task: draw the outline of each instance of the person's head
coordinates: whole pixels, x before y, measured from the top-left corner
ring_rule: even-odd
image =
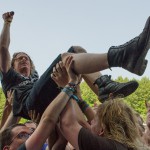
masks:
[[[95,134],[106,137],[106,138],[114,140],[133,148],[136,147],[135,140],[137,139],[134,137],[139,137],[139,133],[137,127],[137,120],[135,115],[131,108],[126,104],[125,104],[121,98],[115,98],[115,99],[107,101],[106,101],[103,103],[98,107],[97,112],[94,119],[91,124],[91,129]]]
[[[11,67],[17,72],[21,74],[25,72],[26,72],[27,75],[25,76],[28,76],[32,74],[32,73],[35,69],[33,62],[29,56],[30,55],[25,54],[27,53],[21,52],[17,52],[19,53],[14,53],[12,59],[11,63]]]
[[[15,124],[11,126],[6,129],[0,133],[0,149],[3,150],[9,150],[7,149],[15,150],[22,144],[26,141],[33,132],[34,130],[27,127],[23,124]]]

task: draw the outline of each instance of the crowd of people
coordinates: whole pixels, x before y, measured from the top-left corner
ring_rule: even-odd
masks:
[[[106,150],[140,150],[149,149],[150,119],[150,105],[146,103],[147,112],[146,129],[134,110],[123,101],[118,95],[128,96],[134,92],[138,87],[138,82],[134,80],[124,83],[114,82],[109,75],[103,75],[99,72],[105,69],[113,67],[121,67],[133,73],[141,76],[144,72],[148,62],[145,58],[150,46],[150,16],[147,20],[144,28],[141,34],[123,45],[110,47],[107,53],[99,54],[90,54],[83,48],[79,46],[71,46],[68,51],[61,54],[57,57],[39,79],[38,73],[35,69],[34,63],[29,55],[23,52],[18,52],[13,55],[12,60],[9,52],[10,38],[10,27],[14,16],[14,12],[8,12],[3,14],[4,23],[0,38],[0,71],[2,88],[6,97],[6,103],[1,123],[0,138],[0,150],[51,150],[49,149],[55,150],[59,149],[66,150],[76,149],[85,150],[93,150],[97,149]],[[80,83],[82,79],[88,84],[91,89],[98,97],[101,103],[96,109],[91,108],[86,101],[83,100],[80,89]],[[24,124],[19,124],[20,118],[24,118],[30,120]]]

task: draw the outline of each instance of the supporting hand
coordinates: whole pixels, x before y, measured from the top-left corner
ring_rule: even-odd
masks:
[[[32,121],[38,124],[40,122],[41,116],[41,115],[34,110],[30,110],[28,113]]]
[[[73,56],[68,56],[65,62],[65,66],[69,77],[69,82],[72,82],[76,84],[79,82],[79,76],[73,72],[73,65],[74,63]]]
[[[59,87],[64,87],[69,81],[69,79],[68,74],[64,65],[62,61],[58,62],[60,63],[57,63],[55,67],[53,67],[53,74],[52,72],[51,77],[55,82],[58,86]]]

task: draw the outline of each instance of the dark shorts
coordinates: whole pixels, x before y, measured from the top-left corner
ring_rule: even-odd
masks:
[[[30,93],[28,98],[27,99],[25,106],[26,110],[24,111],[28,112],[28,110],[35,110],[42,114],[46,108],[51,102],[51,101],[55,99],[55,98],[60,92],[60,90],[57,85],[52,79],[51,76],[50,76],[53,70],[53,68],[60,60],[61,62],[61,53],[53,62],[49,67],[43,74],[40,78],[34,85]],[[74,48],[72,47],[67,51],[74,54]]]

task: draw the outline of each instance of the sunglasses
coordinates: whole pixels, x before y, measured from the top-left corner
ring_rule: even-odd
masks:
[[[24,139],[27,140],[32,134],[35,130],[34,128],[29,128],[31,132],[30,134],[25,132],[19,132],[11,141],[8,145],[9,146],[13,143],[16,138],[20,139]]]

